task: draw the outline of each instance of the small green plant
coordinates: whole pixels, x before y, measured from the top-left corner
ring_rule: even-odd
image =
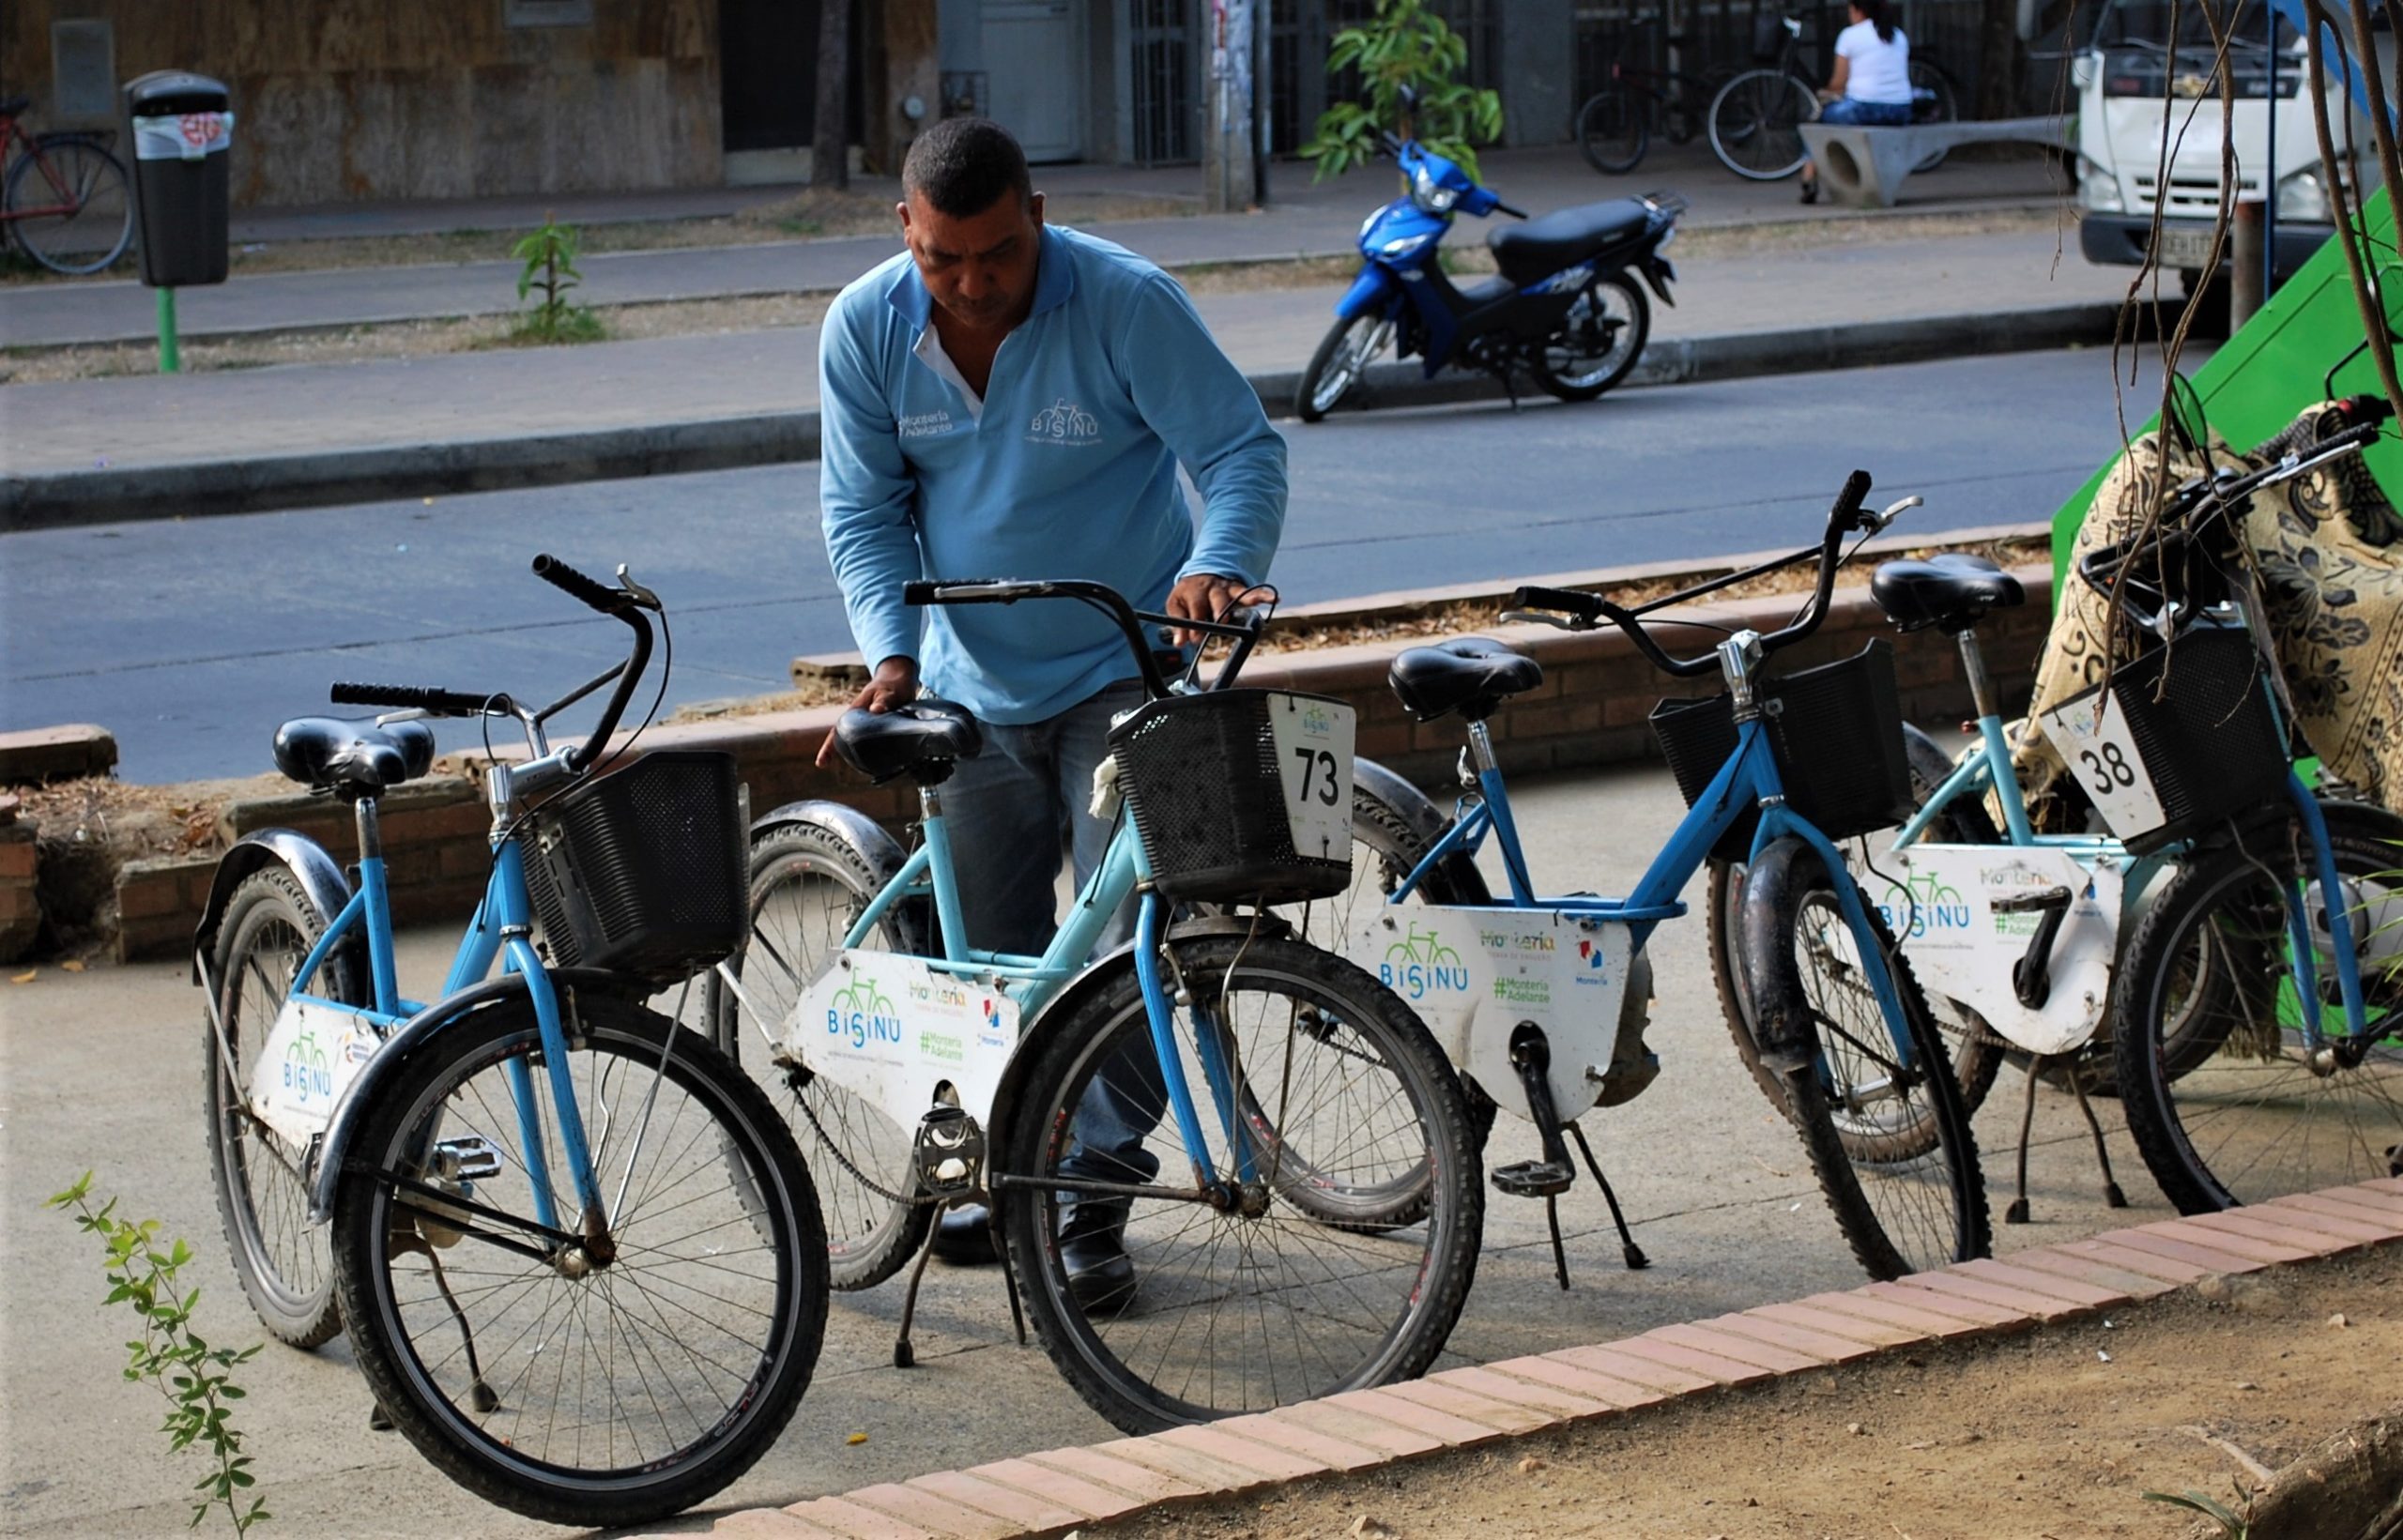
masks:
[[[1458,163],[1474,177],[1479,175],[1473,143],[1492,143],[1502,134],[1502,103],[1494,90],[1472,87],[1455,78],[1467,65],[1467,43],[1422,0],[1379,0],[1370,22],[1337,33],[1326,66],[1330,74],[1356,67],[1367,91],[1368,102],[1338,102],[1318,118],[1313,138],[1301,151],[1315,160],[1314,180],[1338,175],[1374,158],[1380,145],[1379,130],[1387,127]]]
[[[524,264],[516,287],[521,303],[540,292],[530,310],[518,318],[512,331],[516,340],[542,343],[596,342],[605,336],[605,328],[589,308],[570,304],[566,296],[582,282],[574,262],[580,249],[580,234],[574,226],[562,225],[547,215],[543,225],[517,242],[511,254]]]
[[[231,1404],[246,1395],[230,1372],[261,1351],[259,1344],[241,1349],[212,1348],[191,1328],[199,1290],[179,1293],[177,1277],[192,1255],[181,1238],[161,1249],[158,1220],[132,1221],[116,1217],[115,1197],[95,1208],[89,1194],[94,1173],[87,1171],[73,1186],[47,1199],[49,1209],[75,1211],[77,1227],[99,1239],[106,1252],[107,1304],[127,1303],[142,1319],[142,1337],[128,1343],[127,1381],[152,1383],[170,1402],[162,1429],[174,1453],[199,1444],[211,1457],[215,1467],[196,1484],[191,1527],[198,1526],[221,1504],[238,1536],[269,1516],[262,1498],[243,1499],[254,1483],[240,1434],[231,1423]]]
[[[2141,1494],[2143,1499],[2202,1514],[2219,1525],[2226,1540],[2247,1540],[2250,1532],[2249,1521],[2224,1504],[2201,1492],[2189,1488],[2180,1495],[2149,1490]],[[2241,1501],[2250,1501],[2241,1485],[2238,1488]]]

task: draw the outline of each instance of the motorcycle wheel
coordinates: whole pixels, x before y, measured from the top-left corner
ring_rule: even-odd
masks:
[[[1381,314],[1368,313],[1339,321],[1322,342],[1301,376],[1294,402],[1295,414],[1305,422],[1317,422],[1350,394],[1370,363],[1384,351],[1394,331],[1392,320]]]
[[[1560,400],[1575,402],[1593,400],[1620,383],[1633,368],[1648,340],[1649,303],[1637,280],[1621,270],[1597,277],[1577,296],[1559,329],[1531,352],[1529,370],[1538,388]]]

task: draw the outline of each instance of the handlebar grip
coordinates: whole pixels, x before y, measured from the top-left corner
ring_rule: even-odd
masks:
[[[1494,206],[1498,212],[1523,220],[1531,217],[1523,209],[1497,199]]]
[[[472,716],[482,715],[494,696],[473,694],[436,688],[337,681],[329,689],[330,701],[338,705],[356,705],[421,709],[441,715]]]
[[[2358,425],[2379,425],[2392,419],[2395,415],[2393,404],[2381,394],[2366,392],[2349,398],[2340,404],[2339,409],[2349,422]]]
[[[1603,612],[1603,601],[1594,594],[1533,586],[1523,586],[1514,590],[1506,607],[1513,609],[1551,609],[1572,615],[1588,621],[1598,618]]]
[[[1869,471],[1856,468],[1848,477],[1831,508],[1829,523],[1830,533],[1860,526],[1865,500],[1874,484]]]
[[[622,589],[601,584],[548,554],[541,554],[532,558],[531,569],[535,574],[597,611],[606,614],[618,614],[630,602],[630,596]]]
[[[954,590],[1007,587],[1033,587],[1003,579],[976,578],[972,579],[924,580],[904,582],[903,600],[905,604],[918,606],[960,603],[1013,602],[1024,594],[958,593]]]

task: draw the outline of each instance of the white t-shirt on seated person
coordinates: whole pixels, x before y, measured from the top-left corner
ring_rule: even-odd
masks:
[[[1908,104],[1914,99],[1907,73],[1908,45],[1906,36],[1897,27],[1890,41],[1880,39],[1875,23],[1866,20],[1845,27],[1838,36],[1834,52],[1850,62],[1844,95],[1847,99],[1875,103]]]

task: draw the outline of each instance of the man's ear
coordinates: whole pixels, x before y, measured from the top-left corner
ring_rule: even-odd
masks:
[[[906,233],[910,228],[911,223],[909,205],[906,199],[895,206],[900,228]]]
[[[1039,228],[1044,222],[1045,194],[1039,191],[1030,194],[1029,206],[1033,223]]]

